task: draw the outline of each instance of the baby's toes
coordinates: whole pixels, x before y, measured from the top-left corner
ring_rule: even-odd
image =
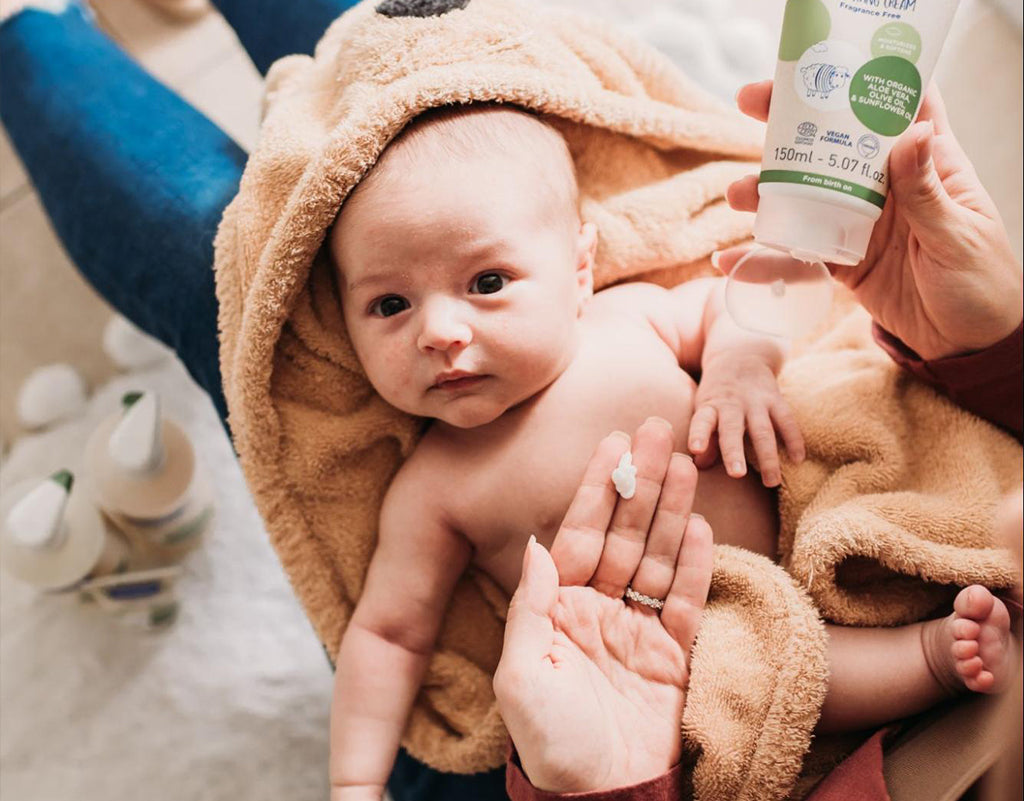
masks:
[[[960,641],[976,641],[981,631],[981,626],[975,621],[965,618],[955,618],[950,625],[950,630],[955,640]]]
[[[979,585],[973,585],[966,588],[959,593],[954,602],[954,610],[959,617],[980,621],[986,619],[992,612],[995,599],[991,592],[986,588]]]
[[[993,673],[982,668],[976,675],[969,677],[964,677],[964,682],[966,688],[974,692],[987,693],[992,691],[995,685],[995,678]]]
[[[958,639],[953,641],[951,648],[951,652],[955,660],[960,661],[967,660],[978,655],[979,651],[979,645],[977,640],[969,639],[962,640]]]
[[[980,656],[975,656],[970,658],[961,660],[956,660],[955,664],[955,668],[958,674],[965,682],[978,676],[984,670],[984,664]]]

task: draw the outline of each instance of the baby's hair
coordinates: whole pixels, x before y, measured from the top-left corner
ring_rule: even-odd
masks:
[[[553,208],[564,208],[578,214],[578,189],[574,163],[565,140],[559,132],[539,114],[519,107],[493,103],[442,106],[425,111],[413,119],[388,145],[373,167],[349,196],[347,203],[372,187],[385,190],[394,179],[396,171],[388,168],[393,159],[408,156],[418,159],[459,158],[483,152],[497,152],[542,165],[543,184],[542,188],[554,202]]]

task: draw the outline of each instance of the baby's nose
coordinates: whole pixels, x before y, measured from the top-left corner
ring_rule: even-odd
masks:
[[[422,311],[423,323],[417,344],[421,351],[438,350],[446,350],[453,347],[468,345],[472,339],[472,329],[460,315],[454,304],[444,303],[434,303],[426,306]]]

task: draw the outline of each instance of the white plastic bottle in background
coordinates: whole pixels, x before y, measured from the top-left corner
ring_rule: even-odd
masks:
[[[85,455],[85,477],[97,505],[128,538],[133,547],[155,562],[176,558],[196,545],[213,518],[212,493],[195,455],[195,451],[185,432],[174,422],[162,417],[158,395],[151,392],[131,392],[122,397],[122,410],[103,421],[88,439]]]
[[[45,480],[36,479],[19,482],[5,492],[0,503],[2,534],[0,541],[3,568],[11,575],[44,590],[56,591],[75,588],[84,580],[118,573],[128,567],[129,546],[95,508],[87,493],[74,486],[74,477],[68,470],[61,470]]]

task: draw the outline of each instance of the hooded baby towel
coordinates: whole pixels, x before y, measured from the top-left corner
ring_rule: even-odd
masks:
[[[729,210],[722,197],[728,183],[750,171],[761,146],[758,129],[697,89],[660,54],[593,19],[508,0],[387,0],[360,4],[331,25],[312,57],[293,55],[276,63],[268,76],[265,120],[236,197],[226,210],[216,239],[216,273],[223,379],[235,447],[274,546],[326,650],[334,655],[363,583],[374,544],[379,507],[389,481],[416,443],[422,424],[382,402],[363,375],[345,333],[331,266],[321,245],[345,198],[400,130],[420,111],[446,104],[501,101],[546,114],[566,137],[578,170],[583,216],[601,230],[595,277],[598,288],[639,275],[685,280],[705,268],[709,252],[748,236],[750,220]],[[806,594],[770,561],[732,549],[718,548],[711,606],[693,660],[693,679],[684,730],[697,751],[696,790],[701,799],[774,799],[786,795],[796,776],[823,698],[826,676],[824,631]],[[501,765],[506,739],[491,692],[491,676],[501,652],[503,610],[468,576],[458,586],[404,740],[412,755],[444,771],[473,772]]]

